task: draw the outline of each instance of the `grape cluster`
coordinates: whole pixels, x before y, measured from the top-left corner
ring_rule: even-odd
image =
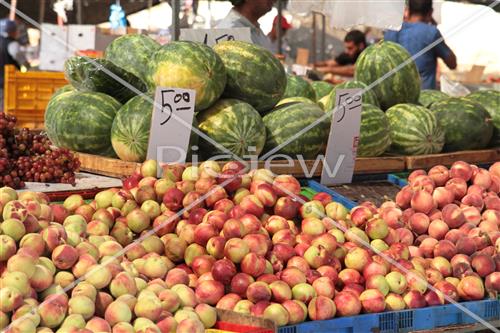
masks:
[[[0,113],[0,186],[9,186],[16,189],[24,187],[24,182],[43,182],[75,184],[75,172],[80,168],[80,161],[67,149],[55,149],[51,147],[50,141],[46,135],[35,133],[26,128],[20,129],[15,129],[16,119],[17,118]]]

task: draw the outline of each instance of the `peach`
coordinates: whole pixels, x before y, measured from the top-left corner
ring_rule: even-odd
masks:
[[[424,190],[419,190],[415,191],[411,199],[411,208],[418,212],[420,212],[426,214],[430,212],[434,207],[435,209],[436,204],[431,194],[428,192]]]
[[[242,298],[238,295],[233,293],[229,293],[229,294],[224,295],[219,301],[216,306],[217,309],[229,310],[233,310],[235,306],[241,299]]]
[[[221,282],[225,285],[229,285],[232,279],[236,275],[237,271],[234,264],[231,260],[227,259],[220,259],[213,264],[211,273],[212,273],[214,279]]]
[[[445,239],[444,238],[447,233],[448,233],[449,229],[448,225],[443,221],[438,219],[433,221],[429,224],[428,231],[429,236],[437,240]]]
[[[459,297],[458,292],[455,286],[449,282],[445,280],[437,282],[434,286],[435,290],[435,291],[438,295],[439,296],[444,299],[445,303],[450,303],[449,300],[456,301],[458,301]]]
[[[445,166],[441,165],[437,165],[433,167],[428,171],[428,176],[433,180],[436,186],[443,186],[449,178],[449,171]]]
[[[473,170],[470,164],[467,163],[463,161],[458,161],[453,163],[451,167],[449,172],[451,178],[458,177],[464,180],[464,181],[468,181],[472,178],[473,174]]]
[[[415,190],[424,190],[432,194],[433,191],[436,185],[433,179],[427,175],[418,175],[411,181],[410,182],[411,187]]]
[[[299,207],[292,197],[286,196],[278,198],[273,210],[275,215],[280,216],[286,219],[293,219],[297,216],[299,209]]]
[[[457,290],[460,297],[465,300],[480,300],[484,298],[484,286],[482,281],[479,277],[470,275],[472,276],[466,276],[461,279],[457,287]]]
[[[425,307],[426,305],[426,300],[422,293],[418,291],[414,290],[410,290],[403,297],[404,301],[409,309],[420,308]]]
[[[383,294],[377,289],[367,289],[363,291],[359,297],[363,310],[368,313],[375,313],[384,311],[385,307],[385,298]]]
[[[184,260],[187,265],[190,267],[195,257],[207,254],[205,248],[197,244],[193,243],[186,248],[184,255]]]
[[[203,256],[196,257],[193,261],[191,267],[194,273],[198,276],[200,276],[205,273],[210,272],[211,272],[214,263],[215,263],[216,259],[213,257],[209,255],[201,255]]]
[[[347,253],[346,257],[345,258],[345,264],[346,268],[351,268],[356,270],[360,272],[362,272],[365,266],[371,261],[371,257],[367,250],[366,250],[362,248],[354,248],[354,249]]]
[[[438,271],[445,277],[451,276],[452,272],[452,265],[446,258],[438,256],[439,257],[436,257],[431,260],[430,267]]]
[[[251,276],[247,274],[243,273],[238,273],[232,278],[230,286],[230,291],[242,297],[246,296],[246,292],[248,287],[251,283],[255,282],[255,279]]]
[[[305,273],[304,273],[297,268],[293,267],[289,267],[291,268],[286,268],[282,271],[280,275],[280,279],[285,282],[292,288],[296,285],[301,283],[305,283],[306,282],[306,278]]]
[[[270,287],[264,282],[260,281],[258,281],[251,283],[248,287],[246,293],[247,299],[254,303],[256,303],[262,301],[270,301],[272,294]]]
[[[224,285],[217,281],[203,281],[196,286],[196,295],[200,303],[203,303],[211,305],[216,305],[219,300],[224,296]]]
[[[457,249],[453,243],[447,240],[440,240],[435,247],[433,252],[435,257],[440,256],[444,257],[449,260],[457,253]]]
[[[239,238],[232,238],[227,241],[224,248],[224,253],[226,257],[230,260],[235,263],[240,263],[243,259],[250,251],[249,247],[246,242]]]
[[[460,178],[452,178],[445,183],[445,188],[449,189],[454,195],[455,200],[460,200],[466,195],[467,191],[467,185],[466,181]]]
[[[395,201],[398,207],[399,207],[404,210],[410,207],[411,200],[414,193],[413,189],[408,185],[406,186],[405,186],[396,194]]]
[[[331,261],[332,257],[324,247],[320,246],[309,246],[303,255],[305,259],[312,268],[317,268],[324,265],[328,264]]]
[[[312,299],[308,306],[309,317],[313,320],[326,320],[334,317],[336,313],[336,307],[334,301],[324,296],[317,296]]]
[[[214,236],[216,237],[212,237],[207,241],[206,248],[208,254],[209,254],[216,259],[222,259],[224,256],[224,249],[225,243],[226,241],[224,237],[218,236]],[[249,244],[249,246],[252,250],[251,243],[245,237],[245,241]],[[249,235],[245,236],[248,237]]]
[[[462,238],[459,238],[456,244],[456,248],[458,253],[469,255],[471,255],[476,252],[477,248],[476,249],[476,244],[472,238],[464,237],[460,237]]]
[[[419,235],[427,233],[428,228],[430,223],[429,217],[423,213],[419,213],[417,212],[410,217],[409,221],[409,225],[412,231]]]
[[[291,300],[287,300],[282,303],[282,305],[287,311],[289,316],[289,320],[288,323],[292,325],[300,323],[304,321],[307,317],[307,309],[306,305],[299,301]]]
[[[356,295],[350,292],[342,291],[335,296],[334,301],[336,306],[337,314],[340,316],[351,316],[359,314],[361,311],[362,306],[360,301]]]
[[[365,231],[370,238],[374,240],[375,239],[382,239],[386,237],[388,235],[389,231],[388,225],[385,221],[385,220],[378,218],[372,218],[366,222],[366,226]]]
[[[279,175],[273,179],[273,188],[276,193],[279,197],[294,195],[298,195],[301,190],[300,184],[297,179],[290,175]]]
[[[444,207],[443,206],[442,214],[444,222],[448,225],[450,229],[452,229],[460,227],[465,221],[465,217],[461,209],[457,205],[453,204],[449,204]]]
[[[494,261],[491,256],[486,255],[482,254],[477,254],[472,257],[471,265],[474,270],[482,277],[485,277],[490,274],[494,272],[496,268],[496,265]]]
[[[398,294],[393,293],[389,293],[386,297],[385,299],[386,305],[386,309],[390,311],[394,311],[403,310],[406,308],[406,304],[402,296]]]
[[[5,261],[7,260],[14,255],[17,251],[17,247],[16,242],[12,237],[5,235],[0,235],[0,261]],[[20,245],[22,246],[22,244],[26,244],[27,240],[23,241],[25,237],[30,236],[27,238],[31,238],[30,234],[26,235],[25,235],[21,241]],[[43,252],[45,245],[42,238],[41,246],[42,244],[43,246],[44,247],[40,246]],[[36,251],[35,248],[34,251]]]

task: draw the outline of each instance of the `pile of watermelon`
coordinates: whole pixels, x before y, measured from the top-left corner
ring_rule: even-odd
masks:
[[[358,156],[378,156],[387,152],[408,155],[481,148],[500,145],[500,92],[492,91],[477,92],[463,98],[452,98],[441,92],[420,90],[420,78],[415,65],[408,52],[397,44],[383,41],[369,47],[359,57],[356,66],[355,80],[335,86],[325,82],[311,82],[299,76],[287,75],[282,65],[270,52],[256,45],[235,41],[222,42],[211,48],[199,43],[183,41],[171,43],[161,46],[145,35],[125,35],[113,41],[107,48],[103,60],[79,56],[70,58],[65,65],[65,75],[71,84],[56,92],[48,105],[45,116],[47,133],[52,141],[72,150],[114,157],[127,161],[142,162],[146,158],[153,105],[154,88],[158,86],[186,88],[196,91],[195,109],[196,113],[190,145],[200,146],[198,152],[204,158],[222,154],[232,158],[231,154],[244,158],[285,154],[291,157],[313,158],[324,152],[338,89],[362,88],[363,105]]]

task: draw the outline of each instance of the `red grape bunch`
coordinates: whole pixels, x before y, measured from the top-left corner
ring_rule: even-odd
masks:
[[[17,118],[0,113],[0,186],[9,186],[16,189],[25,187],[24,182],[38,182],[61,183],[75,184],[75,172],[80,168],[80,162],[69,149],[56,148],[58,149],[51,148],[51,143],[46,135],[33,132],[26,128],[20,129],[15,129],[16,119]]]

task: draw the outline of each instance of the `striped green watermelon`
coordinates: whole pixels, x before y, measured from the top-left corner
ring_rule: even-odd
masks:
[[[492,90],[483,90],[472,93],[465,97],[466,99],[474,101],[480,104],[484,107],[491,117],[493,122],[494,130],[493,136],[491,142],[490,140],[490,145],[494,147],[500,147],[500,91]]]
[[[153,54],[161,47],[158,43],[146,35],[136,34],[128,34],[117,38],[109,44],[105,51],[105,58],[120,67],[125,69],[139,78],[144,82],[148,84],[149,63]]]
[[[153,107],[151,100],[155,97],[151,95],[136,96],[123,105],[117,113],[113,122],[111,130],[111,142],[114,150],[121,160],[135,162],[142,162],[146,159]]]
[[[249,155],[259,155],[263,148],[266,138],[266,134],[263,122],[259,113],[249,103],[234,99],[221,99],[210,108],[203,111],[197,114],[197,120],[201,131],[215,142],[209,142],[203,138],[200,139],[200,151],[206,155],[228,154],[228,151],[242,158]],[[212,145],[212,143],[217,144],[217,146]]]
[[[316,93],[316,96],[318,101],[322,98],[329,94],[333,89],[334,85],[329,83],[325,81],[312,81],[311,84]]]
[[[385,113],[379,108],[370,104],[363,103],[361,116],[360,133],[357,155],[361,157],[373,157],[382,155],[387,150],[391,144],[389,125],[388,119]]]
[[[63,93],[68,92],[76,90],[75,89],[72,85],[68,84],[69,85],[65,85],[57,89],[51,97],[52,98],[57,95]]]
[[[328,138],[330,128],[328,119],[325,118],[325,114],[320,107],[311,103],[299,103],[285,104],[274,109],[263,117],[263,120],[266,128],[267,136],[265,151],[268,152],[276,148],[281,147],[271,155],[280,154],[286,154],[294,160],[298,154],[307,159],[314,159],[321,152]],[[317,123],[312,128],[302,132],[307,127],[314,123]]]
[[[304,97],[316,102],[316,94],[311,84],[305,79],[299,76],[293,75],[287,75],[287,84],[285,92],[282,98],[297,97]]]
[[[121,104],[113,98],[102,93],[73,91],[59,94],[53,97],[48,104],[45,114],[45,125],[46,131],[50,139],[56,146],[70,149],[79,152],[95,154],[105,154],[109,149],[111,145],[110,136],[111,127],[116,113],[121,106]]]
[[[468,150],[485,148],[491,140],[493,132],[493,125],[490,116],[486,110],[479,104],[463,98],[451,98],[431,104],[431,110],[435,115],[446,134],[444,151],[450,151]]]
[[[438,90],[432,90],[428,89],[430,90],[423,90],[420,92],[419,103],[420,104],[427,108],[429,108],[433,103],[444,100],[451,97],[447,94]]]
[[[335,106],[336,98],[336,92],[340,89],[350,89],[359,88],[364,90],[367,89],[367,85],[362,82],[358,81],[347,81],[340,84],[336,85],[330,93],[319,101],[319,103],[324,109],[326,111],[332,110]],[[366,90],[362,95],[362,99],[363,103],[371,104],[379,107],[379,103],[375,94],[372,90]]]
[[[288,97],[290,98],[285,98],[281,100],[277,103],[276,107],[286,104],[299,102],[304,103],[308,103],[316,105],[318,104],[308,98],[304,97]]]
[[[368,47],[361,53],[356,62],[355,80],[361,81],[369,86],[375,93],[382,109],[385,110],[396,104],[405,103],[417,103],[419,98],[421,82],[419,74],[415,63],[406,49],[395,43],[383,40]]]
[[[434,114],[425,107],[413,104],[399,104],[387,109],[386,114],[389,121],[391,144],[390,151],[400,154],[407,155],[414,155],[433,154],[441,152],[444,144],[445,138],[444,132]]]
[[[238,41],[225,41],[214,46],[214,50],[222,59],[226,68],[228,77],[226,89],[224,93],[226,97],[239,99],[252,105],[255,109],[261,113],[272,109],[282,98],[286,88],[287,83],[287,79],[285,71],[279,60],[269,51],[257,45],[247,43]]]
[[[226,83],[226,71],[223,63],[220,57],[209,47],[203,44],[189,41],[179,41],[169,43],[163,46],[154,54],[150,63],[150,81],[157,86],[191,89],[196,90],[196,100],[195,107],[198,112],[209,107],[215,103],[223,93]]]
[[[126,103],[128,100],[137,95],[136,92],[144,93],[147,89],[145,83],[140,80],[137,76],[115,65],[111,62],[105,59],[92,59],[88,57],[76,56],[68,59],[65,63],[65,77],[74,87],[81,91],[89,91],[102,92],[115,98],[121,103]],[[133,89],[119,81],[113,75],[117,77],[129,84]],[[103,70],[109,71],[113,76]]]

